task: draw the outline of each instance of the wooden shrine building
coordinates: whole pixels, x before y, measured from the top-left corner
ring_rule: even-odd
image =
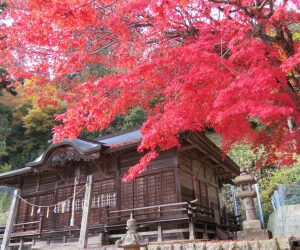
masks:
[[[111,243],[120,238],[125,231],[126,221],[132,213],[138,223],[141,234],[146,235],[153,241],[171,239],[192,239],[197,238],[216,239],[220,238],[224,239],[239,229],[236,220],[225,213],[220,197],[220,189],[223,184],[230,183],[233,178],[239,174],[239,167],[229,158],[222,159],[222,152],[202,133],[186,133],[182,135],[181,140],[182,147],[164,152],[149,166],[147,171],[138,177],[133,182],[123,183],[121,179],[131,166],[138,162],[141,156],[135,151],[142,137],[139,130],[129,132],[90,140],[79,139],[71,140],[67,139],[59,143],[50,145],[44,153],[34,161],[26,164],[24,168],[0,174],[0,184],[20,189],[20,194],[16,216],[16,220],[13,224],[10,244],[26,244],[26,242],[43,241],[52,242],[78,240],[82,226],[82,217],[85,212],[84,205],[87,177],[92,175],[91,196],[91,206],[88,219],[88,231],[90,236],[97,235],[99,241]]]

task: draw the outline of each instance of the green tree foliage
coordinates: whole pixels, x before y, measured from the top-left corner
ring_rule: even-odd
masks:
[[[297,161],[292,167],[286,168],[282,168],[275,171],[269,171],[268,175],[264,176],[264,178],[260,178],[258,182],[260,187],[262,204],[264,213],[267,219],[273,210],[271,203],[271,197],[273,193],[278,187],[279,184],[286,184],[298,182],[300,181],[300,158],[298,155],[297,160]]]
[[[22,167],[26,163],[31,161],[38,157],[46,148],[49,140],[52,139],[52,127],[56,124],[54,116],[55,114],[63,112],[65,109],[65,105],[59,101],[58,94],[58,90],[45,84],[43,91],[38,94],[43,95],[48,100],[52,101],[42,107],[41,108],[38,102],[39,95],[37,94],[32,94],[32,90],[36,88],[38,80],[34,78],[26,81],[17,88],[18,95],[16,97],[12,96],[9,97],[6,93],[0,99],[0,112],[0,121],[1,125],[0,132],[0,143],[5,146],[0,146],[0,158],[3,151],[0,163],[8,163],[13,166],[13,169]],[[1,149],[5,147],[5,151]]]
[[[0,105],[0,166],[3,162],[3,158],[8,155],[7,140],[11,132],[12,112],[11,108],[5,105],[1,104]]]
[[[48,141],[52,139],[52,127],[55,125],[54,114],[63,112],[65,106],[62,104],[56,107],[49,105],[42,108],[35,104],[35,99],[31,97],[32,98],[25,98],[19,102],[19,105],[15,108],[0,104],[0,123],[3,124],[0,129],[0,143],[4,137],[6,142],[1,144],[5,145],[5,152],[0,146],[0,159],[2,159],[2,163],[8,163],[12,165],[14,169],[22,167],[26,163],[31,161],[38,157],[45,150],[48,145]],[[114,121],[110,124],[106,130],[93,132],[84,131],[80,137],[92,139],[100,135],[110,134],[134,128],[138,128],[145,120],[145,112],[140,108],[133,108],[128,115],[120,115],[116,117]]]
[[[124,117],[124,121],[122,127],[123,131],[124,130],[135,128],[141,126],[146,119],[146,112],[140,108],[133,108],[129,114],[128,115]]]
[[[9,156],[7,161],[14,166],[14,168],[22,167],[26,163],[33,160],[39,156],[46,148],[50,139],[52,139],[52,130],[51,130],[55,123],[54,114],[62,111],[62,107],[58,108],[50,107],[40,108],[36,107],[29,103],[25,103],[19,108],[14,110],[13,122],[11,127],[12,131],[8,138],[9,148]]]
[[[1,188],[0,186],[0,225],[5,225],[7,218],[7,213],[9,208],[10,202],[10,194],[7,189],[8,188]],[[12,169],[11,165],[7,164],[3,164],[5,165],[0,166],[0,173],[2,173],[10,171]]]
[[[15,108],[0,104],[0,165],[7,163],[12,165],[14,169],[22,167],[26,163],[33,160],[41,154],[46,148],[49,140],[52,139],[52,128],[55,124],[54,114],[64,111],[62,106],[58,107],[49,106],[41,108],[27,101]]]
[[[6,223],[8,212],[9,207],[10,203],[10,199],[8,194],[6,193],[0,193],[0,225],[3,226],[6,224]]]
[[[261,169],[256,169],[255,172],[253,168],[256,162],[259,158],[259,154],[263,153],[263,149],[259,152],[254,153],[251,149],[250,145],[235,145],[229,153],[230,157],[240,166],[244,166],[250,173],[256,177],[260,189],[260,193],[263,209],[263,213],[267,222],[269,217],[273,210],[271,202],[271,197],[273,193],[278,187],[279,184],[287,184],[296,182],[300,181],[300,158],[298,155],[298,160],[292,167],[286,168],[276,168],[275,166],[265,167]],[[233,205],[228,198],[230,195],[230,189],[226,188],[223,191],[223,197],[226,204],[229,208],[229,210],[233,208]],[[243,212],[243,207],[240,206],[239,209],[242,214]]]
[[[12,168],[12,166],[6,163],[5,164],[0,166],[0,173],[4,173],[10,171]]]
[[[93,139],[96,137],[103,135],[111,134],[126,130],[137,128],[139,128],[146,119],[146,112],[142,109],[138,107],[139,108],[135,108],[131,109],[129,114],[127,115],[119,115],[115,117],[114,121],[110,123],[108,127],[104,130],[91,132],[85,130],[81,133],[80,137],[84,138]]]
[[[292,23],[294,24],[290,24],[290,28],[292,32],[293,40],[296,41],[300,41],[300,23]]]
[[[251,145],[237,144],[227,153],[239,166],[244,166],[251,174],[255,176],[258,181],[262,203],[264,215],[267,221],[269,217],[273,210],[271,202],[271,197],[273,193],[278,187],[279,184],[287,184],[296,182],[300,182],[300,156],[296,157],[297,161],[292,167],[286,168],[279,168],[279,169],[274,166],[265,167],[261,169],[254,170],[254,166],[256,165],[256,161],[260,158],[260,156],[263,152],[263,148],[257,152],[253,152],[251,149]],[[231,190],[230,185],[225,185],[222,189],[222,200],[228,212],[233,211],[233,202]],[[207,133],[207,135],[214,143],[220,147],[221,143],[220,137],[214,133]],[[244,214],[244,208],[239,201],[239,213]]]

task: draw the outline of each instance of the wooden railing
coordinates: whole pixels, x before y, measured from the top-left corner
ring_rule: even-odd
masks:
[[[214,222],[214,213],[212,208],[209,208],[199,204],[198,205],[196,200],[189,202],[183,202],[167,204],[136,208],[120,210],[116,211],[111,211],[109,207],[107,207],[106,218],[106,225],[110,226],[108,225],[124,224],[131,214],[132,214],[139,224],[156,223],[160,223],[165,221],[169,222],[181,220],[200,221],[207,221]]]
[[[42,230],[42,217],[41,219],[37,221],[27,222],[22,223],[14,224],[13,233],[14,231],[13,236],[27,234],[41,234]]]
[[[195,201],[156,205],[153,206],[116,210],[106,207],[106,212],[104,217],[100,224],[92,225],[89,228],[90,232],[111,232],[116,232],[121,229],[125,229],[126,222],[132,213],[137,222],[139,227],[146,227],[150,226],[153,231],[153,226],[157,228],[152,233],[157,235],[158,239],[162,239],[163,234],[183,232],[184,233],[189,233],[191,240],[197,232],[212,233],[215,221],[213,208],[206,207],[198,203],[196,199]],[[48,230],[42,228],[43,222],[41,216],[40,220],[36,221],[15,224],[13,236],[18,237],[22,237],[28,235],[33,235],[45,237],[57,237],[53,235],[70,235],[75,232],[78,233],[81,227],[71,228],[68,227],[57,230]],[[168,229],[163,228],[163,224],[172,224],[170,223],[181,225],[181,229],[178,228],[174,229],[167,227]],[[226,224],[228,224],[236,226],[236,219],[226,216]],[[197,223],[199,227],[193,228]],[[115,238],[119,237],[121,235],[115,235]],[[149,233],[147,230],[143,233]]]
[[[195,200],[193,201],[158,205],[152,206],[112,211],[107,206],[106,219],[106,227],[109,232],[120,232],[119,229],[125,229],[125,225],[127,220],[130,216],[131,213],[137,221],[138,226],[142,228],[148,228],[140,234],[150,236],[156,236],[158,241],[162,241],[165,234],[179,234],[177,233],[188,235],[189,240],[195,239],[197,233],[207,234],[208,233],[215,233],[211,230],[208,230],[208,225],[215,225],[214,213],[213,209],[199,204]],[[119,238],[124,235],[119,233],[115,234],[109,233],[108,237],[111,239],[115,238]],[[162,225],[176,223],[181,226],[169,227],[165,227]],[[202,226],[199,228],[195,228],[195,222]]]
[[[232,215],[228,215],[227,220],[227,225],[233,228],[240,229],[240,227],[241,215],[234,216]]]
[[[190,202],[188,202],[189,206],[189,208],[192,212],[194,218],[198,220],[210,220],[208,221],[214,220],[214,213],[213,209],[199,204],[195,202],[194,203]]]
[[[152,206],[136,208],[120,210],[116,211],[110,211],[109,206],[107,209],[107,225],[114,224],[120,222],[125,222],[129,217],[132,213],[134,217],[138,222],[144,222],[148,221],[152,223],[156,221],[160,221],[166,219],[170,220],[172,218],[176,219],[183,218],[188,218],[189,211],[192,212],[191,208],[187,202],[181,202],[179,203],[167,204]]]
[[[237,215],[237,216],[230,214],[227,213],[225,207],[223,207],[221,218],[221,225],[223,228],[227,228],[229,230],[236,231],[240,230],[241,219],[241,215]]]

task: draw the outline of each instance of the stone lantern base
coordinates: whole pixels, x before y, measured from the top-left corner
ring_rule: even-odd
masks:
[[[266,229],[261,229],[261,222],[258,220],[247,220],[243,222],[243,230],[238,232],[237,233],[237,239],[240,240],[265,240],[270,239],[270,234],[268,230]]]

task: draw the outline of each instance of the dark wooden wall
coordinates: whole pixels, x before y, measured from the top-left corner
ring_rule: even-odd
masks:
[[[54,204],[64,200],[73,195],[73,189],[75,174],[81,178],[76,190],[80,190],[84,185],[86,180],[87,175],[92,174],[95,178],[92,199],[93,202],[91,211],[90,224],[98,224],[105,223],[106,217],[106,205],[110,205],[110,210],[121,210],[163,204],[179,202],[180,198],[178,178],[177,159],[176,151],[169,151],[164,153],[149,166],[148,171],[131,182],[125,183],[122,182],[122,176],[128,171],[129,167],[137,163],[141,156],[133,149],[122,152],[117,152],[103,156],[100,160],[91,162],[76,162],[63,171],[64,176],[59,175],[54,171],[45,171],[39,174],[23,177],[21,187],[22,191],[21,195],[30,202],[35,204],[46,205]],[[64,205],[64,210],[61,205],[55,212],[53,207],[50,209],[48,218],[46,219],[47,209],[42,209],[41,214],[37,214],[37,208],[31,216],[32,207],[21,201],[19,207],[17,223],[36,221],[43,215],[43,230],[50,230],[64,228],[69,226],[71,215],[71,200]],[[82,205],[84,198],[84,190],[76,196],[75,217],[75,225],[80,225],[81,221]],[[29,227],[22,230],[29,230]]]
[[[220,207],[219,194],[217,174],[215,172],[212,164],[195,149],[190,149],[178,153],[179,167],[179,172],[181,188],[182,200],[185,201],[189,201],[197,199],[200,204],[208,207],[212,207],[219,214]]]

